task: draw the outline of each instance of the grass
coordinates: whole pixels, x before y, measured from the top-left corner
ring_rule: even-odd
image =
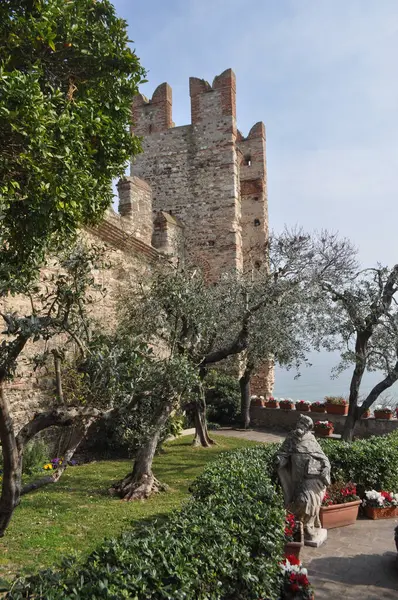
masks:
[[[166,452],[155,459],[154,470],[157,478],[171,486],[169,491],[155,496],[144,502],[123,502],[108,495],[107,491],[112,482],[125,476],[131,468],[131,463],[126,460],[104,461],[86,464],[68,469],[59,482],[25,496],[15,512],[9,528],[0,542],[0,576],[9,580],[19,573],[28,573],[44,567],[55,566],[64,555],[76,555],[83,558],[105,538],[112,537],[133,526],[137,521],[163,515],[179,507],[189,494],[188,489],[190,484],[200,473],[205,465],[216,458],[221,451],[256,445],[256,443],[240,439],[217,436],[217,445],[207,449],[191,447],[192,437],[187,436],[165,445]]]

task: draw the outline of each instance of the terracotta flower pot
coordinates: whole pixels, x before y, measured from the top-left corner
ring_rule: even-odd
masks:
[[[363,419],[368,418],[372,415],[371,414],[370,410],[366,411],[365,411],[362,416],[361,418]]]
[[[367,517],[374,520],[381,519],[386,519],[393,518],[398,516],[398,507],[390,506],[392,507],[382,507],[378,508],[378,507],[365,506],[365,513]]]
[[[301,405],[297,403],[296,404],[296,410],[298,410],[302,412],[309,412],[310,410],[310,405]]]
[[[251,400],[251,405],[253,406],[257,406],[264,407],[264,400],[263,400],[259,398],[256,398]]]
[[[348,404],[344,405],[345,404],[338,404],[326,403],[326,411],[328,414],[343,415],[347,415],[348,413]]]
[[[313,412],[320,413],[324,413],[326,412],[326,408],[324,405],[322,406],[311,404],[310,407],[310,411]]]
[[[279,402],[275,401],[268,401],[266,400],[264,404],[266,408],[275,408],[273,409],[279,408]]]
[[[288,402],[280,402],[279,405],[280,409],[287,410],[294,410],[295,408],[295,407],[294,403]]]
[[[375,418],[377,419],[388,420],[392,419],[393,414],[389,412],[375,410],[374,413]]]
[[[333,434],[334,430],[334,428],[329,428],[317,427],[315,424],[314,430],[316,435],[317,435],[320,437],[328,437]]]
[[[297,535],[298,539],[297,541],[293,541],[285,543],[284,553],[285,557],[290,556],[288,555],[293,555],[298,558],[300,554],[301,549],[304,545],[303,525],[299,522],[299,528],[296,535]]]
[[[327,506],[322,506],[320,510],[320,517],[323,529],[329,529],[351,525],[355,523],[358,515],[359,506],[362,502],[359,500],[355,501]]]

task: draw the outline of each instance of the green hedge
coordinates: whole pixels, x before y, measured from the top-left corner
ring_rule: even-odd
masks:
[[[321,440],[320,442],[331,463],[331,471],[333,480],[341,479],[345,481],[353,481],[357,483],[360,494],[366,489],[387,490],[398,491],[398,431],[384,436],[375,436],[365,439],[360,439],[353,442],[342,442],[338,440]]]
[[[193,497],[182,510],[165,521],[148,523],[116,539],[106,542],[82,564],[65,560],[61,570],[46,570],[35,576],[19,580],[8,595],[9,599],[18,600],[24,598],[54,600],[85,599],[176,600],[275,600],[279,598],[280,582],[279,562],[283,553],[284,537],[284,513],[281,498],[267,474],[274,450],[256,448],[236,451],[222,456],[219,460],[209,465],[192,486]]]

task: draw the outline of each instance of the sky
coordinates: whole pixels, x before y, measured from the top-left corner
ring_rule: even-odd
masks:
[[[133,45],[147,72],[148,83],[140,90],[149,97],[160,83],[167,81],[173,89],[173,119],[178,126],[190,123],[189,76],[195,76],[209,81],[226,69],[233,68],[237,78],[237,125],[245,136],[256,121],[265,121],[267,135],[268,188],[270,228],[278,232],[285,225],[300,225],[309,230],[327,228],[350,238],[357,247],[364,267],[381,263],[391,265],[398,261],[398,81],[396,64],[398,53],[398,0],[182,0],[139,0],[113,0],[118,14],[127,20]]]

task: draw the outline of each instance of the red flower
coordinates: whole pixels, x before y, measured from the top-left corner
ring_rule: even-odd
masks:
[[[301,562],[296,556],[292,555],[288,555],[286,558],[286,560],[288,560],[291,565],[300,565],[301,563]]]
[[[300,588],[298,587],[300,586],[295,583],[294,583],[290,585],[290,589],[291,591],[296,593],[297,592],[298,592]]]
[[[391,494],[390,493],[385,491],[381,491],[381,496],[385,498],[388,502],[392,502],[393,499]]]

